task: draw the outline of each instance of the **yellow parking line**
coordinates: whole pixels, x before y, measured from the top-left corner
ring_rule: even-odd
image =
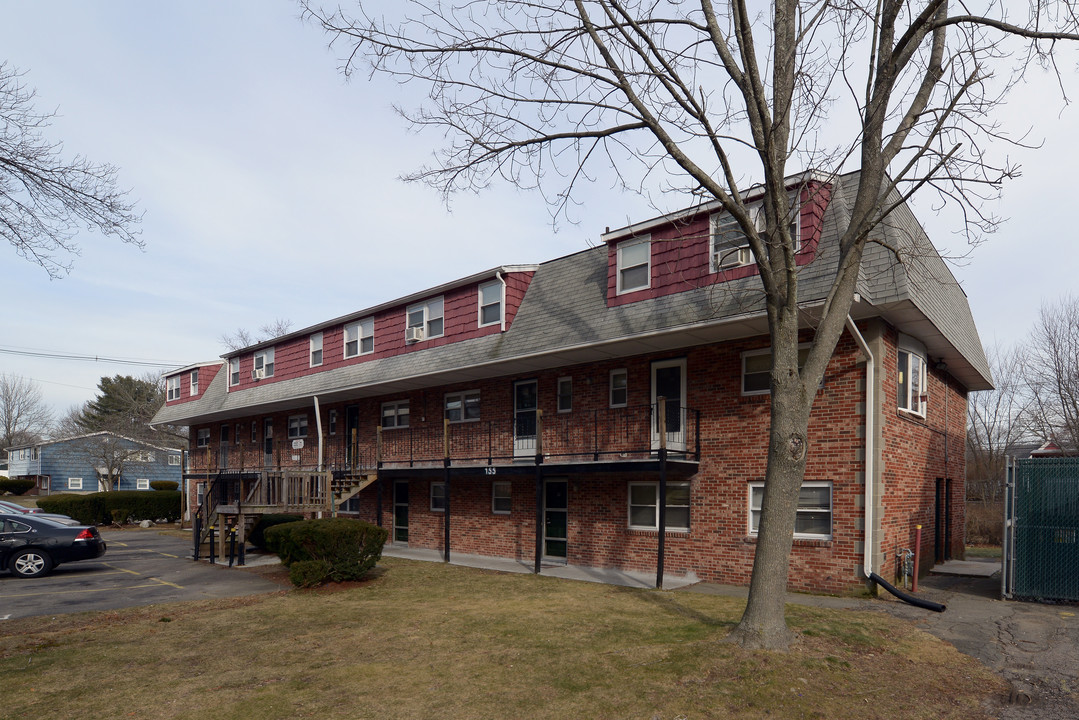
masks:
[[[54,595],[81,594],[105,592],[114,592],[120,589],[126,590],[146,588],[159,586],[162,583],[151,583],[119,588],[115,587],[74,590],[32,593],[13,594],[7,595],[0,594],[0,599],[9,598],[23,598]],[[183,588],[174,585],[174,587]]]
[[[141,573],[134,571],[122,568],[118,568],[114,566],[109,563],[102,563],[102,564],[115,570],[119,572],[132,574],[135,575],[141,575]]]
[[[162,580],[159,578],[150,578],[161,584],[170,586],[179,589],[183,589],[183,587],[177,584]]]

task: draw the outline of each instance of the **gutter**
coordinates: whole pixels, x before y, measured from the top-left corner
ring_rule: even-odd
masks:
[[[865,466],[865,531],[863,565],[863,573],[868,578],[874,573],[872,536],[873,532],[875,498],[874,493],[875,461],[875,388],[876,372],[874,355],[849,314],[846,321],[847,328],[867,358],[866,377]]]

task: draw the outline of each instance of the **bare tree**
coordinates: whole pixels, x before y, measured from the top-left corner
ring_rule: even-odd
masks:
[[[1016,446],[1028,437],[1028,413],[1031,403],[1025,380],[1023,351],[1016,347],[1004,348],[994,346],[987,348],[986,355],[996,384],[993,390],[974,393],[968,398],[967,460],[966,479],[968,500],[977,500],[986,503],[995,502],[1001,499],[1006,458],[1014,453]]]
[[[245,328],[239,328],[233,333],[223,333],[218,340],[230,351],[236,351],[261,342],[285,335],[290,331],[292,324],[290,320],[278,318],[259,327],[258,333],[252,333]]]
[[[80,253],[75,237],[80,228],[94,229],[140,248],[144,247],[136,227],[141,220],[127,191],[117,188],[116,167],[106,164],[96,164],[79,155],[71,159],[64,158],[62,144],[44,137],[56,113],[41,113],[34,109],[35,91],[24,86],[23,74],[5,62],[0,62],[0,236],[8,241],[20,256],[42,267],[53,279],[66,275],[71,269],[71,257]]]
[[[72,405],[53,422],[49,435],[51,439],[58,440],[72,437],[83,434],[85,430],[81,423],[86,409],[86,403]]]
[[[31,380],[13,374],[3,373],[0,378],[0,451],[12,446],[37,442],[48,430],[52,415],[51,411],[45,402],[39,386]]]
[[[1030,412],[1032,432],[1043,441],[1051,441],[1068,450],[1079,449],[1079,298],[1068,296],[1054,303],[1043,304],[1036,324],[1032,330],[1028,344],[1026,380],[1033,398]]]
[[[747,608],[732,637],[748,647],[786,648],[792,638],[784,620],[784,601],[797,503],[808,451],[807,427],[815,392],[842,331],[854,294],[863,251],[876,226],[919,189],[934,189],[963,209],[972,238],[993,227],[994,219],[981,212],[982,202],[1015,168],[993,162],[985,144],[1003,136],[990,114],[1030,60],[1052,58],[1053,42],[1079,39],[1079,25],[1069,3],[1032,0],[1023,19],[1004,0],[955,7],[945,0],[854,2],[775,0],[769,4],[612,0],[404,1],[323,11],[314,0],[302,0],[305,16],[319,23],[341,49],[345,75],[368,70],[423,87],[427,95],[416,110],[400,110],[416,129],[433,128],[447,143],[435,164],[406,177],[433,185],[445,193],[480,189],[499,179],[544,192],[556,215],[569,218],[583,185],[613,168],[622,186],[648,194],[656,188],[674,193],[683,208],[689,197],[716,202],[737,221],[753,253],[765,297],[773,357],[769,451],[762,515]],[[789,177],[808,168],[836,173],[848,163],[861,168],[851,188],[835,188],[848,196],[849,219],[838,240],[838,261],[805,364],[799,369],[798,334],[800,324],[798,250],[788,228],[793,214]],[[755,179],[762,194],[763,219],[752,210],[746,177]]]

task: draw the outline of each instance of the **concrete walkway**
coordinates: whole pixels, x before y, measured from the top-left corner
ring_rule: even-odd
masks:
[[[540,575],[559,578],[639,588],[655,588],[656,573],[633,572],[612,569],[542,563]],[[451,551],[451,564],[456,565],[497,571],[519,573],[533,573],[535,562],[461,553]],[[382,556],[433,562],[443,562],[442,551],[386,545]],[[664,575],[663,589],[672,590],[687,587],[698,582],[696,575],[691,573],[685,576]]]

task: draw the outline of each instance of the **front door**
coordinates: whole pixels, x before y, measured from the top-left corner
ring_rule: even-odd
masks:
[[[543,555],[545,559],[564,563],[567,559],[568,529],[568,484],[566,480],[546,480],[544,491],[544,522]]]
[[[273,466],[273,418],[265,418],[263,424],[264,465],[268,468]]]
[[[514,382],[514,457],[535,457],[537,444],[536,434],[537,430],[538,385],[536,379]]]
[[[653,414],[652,441],[652,449],[658,449],[660,444],[660,434],[663,427],[663,419],[659,416],[657,400],[660,396],[665,398],[666,412],[666,445],[669,450],[684,451],[686,447],[686,416],[685,412],[686,396],[686,359],[679,359],[652,363],[652,403],[655,410]]]
[[[229,438],[229,424],[222,424],[220,430],[219,459],[219,468],[223,469],[228,468]]]
[[[393,491],[393,539],[395,543],[407,544],[408,538],[409,482],[399,480],[394,482]]]
[[[352,405],[345,408],[346,462],[348,467],[354,469],[360,466],[357,458],[358,450],[359,409],[358,406]]]

